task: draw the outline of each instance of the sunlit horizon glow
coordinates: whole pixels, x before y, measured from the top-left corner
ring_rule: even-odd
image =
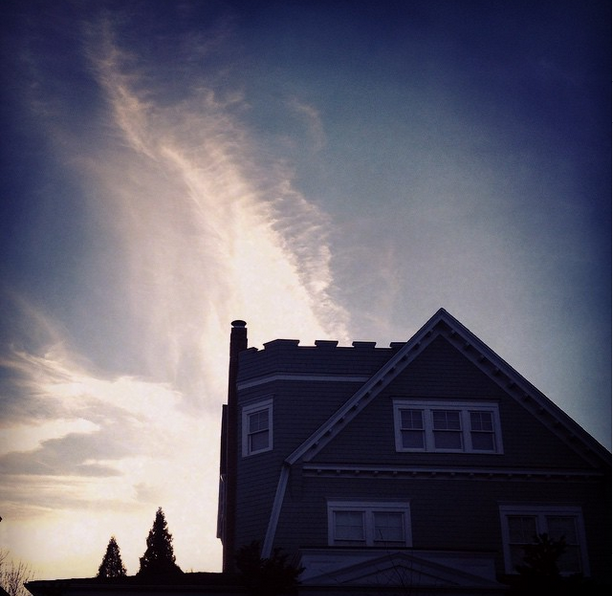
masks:
[[[60,2],[40,17],[22,6],[7,21],[15,45],[8,96],[26,141],[19,157],[33,167],[4,193],[16,199],[4,212],[12,227],[7,235],[0,300],[6,314],[1,336],[0,546],[33,566],[38,578],[95,576],[110,536],[115,535],[129,574],[135,574],[158,506],[164,508],[179,565],[185,571],[215,571],[221,568],[221,545],[215,537],[221,406],[226,398],[230,321],[247,320],[250,346],[286,336],[309,346],[318,339],[379,341],[379,346],[408,339],[439,307],[444,306],[610,449],[610,364],[606,267],[608,196],[589,186],[600,161],[588,138],[581,140],[591,150],[579,157],[559,137],[559,124],[532,117],[536,87],[556,98],[561,87],[589,107],[595,99],[581,95],[583,68],[565,64],[547,44],[523,55],[531,96],[510,100],[498,89],[525,75],[491,63],[469,71],[474,49],[437,8],[417,1],[414,14],[375,13],[390,27],[397,21],[407,29],[396,37],[376,28],[371,7],[351,14],[301,6],[296,18],[276,3],[263,3],[257,18],[234,3],[162,3],[149,14],[137,3],[104,1],[95,10],[78,1]],[[365,28],[374,36],[370,51],[354,45]],[[318,36],[318,50],[305,58],[302,52]]]

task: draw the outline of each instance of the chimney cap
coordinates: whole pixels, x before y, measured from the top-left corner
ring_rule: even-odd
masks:
[[[230,324],[235,328],[242,328],[246,326],[246,322],[242,320],[235,320]]]

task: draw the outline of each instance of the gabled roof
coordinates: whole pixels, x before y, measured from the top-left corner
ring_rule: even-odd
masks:
[[[342,431],[360,412],[438,337],[443,336],[470,361],[523,407],[529,411],[588,463],[596,467],[611,464],[611,454],[579,425],[468,329],[441,307],[405,344],[320,427],[285,459],[279,480],[268,529],[263,546],[263,556],[270,552],[287,483],[290,467],[299,461],[308,462]]]
[[[412,362],[425,350],[436,337],[443,335],[465,355],[477,367],[532,413],[590,463],[599,464],[604,460],[610,462],[610,453],[557,406],[442,307],[427,321],[425,325],[327,421],[320,427],[286,459],[290,465],[301,459],[308,461],[345,428],[349,422]]]

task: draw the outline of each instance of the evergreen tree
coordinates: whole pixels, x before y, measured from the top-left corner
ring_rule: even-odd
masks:
[[[167,523],[161,507],[159,507],[157,511],[155,519],[146,541],[147,548],[144,554],[140,559],[140,569],[137,575],[155,576],[177,574],[183,573],[176,563],[172,543],[172,536],[168,531]]]
[[[112,536],[109,541],[106,552],[99,567],[97,578],[109,578],[126,576],[126,570],[123,564],[119,548],[114,536]]]

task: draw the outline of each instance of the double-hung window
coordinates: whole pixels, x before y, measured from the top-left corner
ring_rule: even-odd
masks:
[[[500,511],[506,573],[516,573],[518,565],[522,564],[526,546],[535,544],[539,536],[547,534],[548,538],[557,541],[564,537],[565,549],[557,562],[560,573],[564,575],[580,573],[589,575],[581,510],[579,507],[548,506],[501,506]]]
[[[246,406],[242,409],[242,448],[243,456],[246,456],[267,451],[272,449],[272,416],[273,412],[272,399],[269,399],[262,402]]]
[[[337,546],[402,547],[411,545],[410,518],[410,512],[408,503],[371,503],[347,501],[329,501],[328,509],[329,544]]]
[[[502,453],[501,431],[497,404],[488,402],[445,402],[438,400],[404,400],[396,399],[394,404],[395,439],[397,451],[465,452],[470,453]]]

